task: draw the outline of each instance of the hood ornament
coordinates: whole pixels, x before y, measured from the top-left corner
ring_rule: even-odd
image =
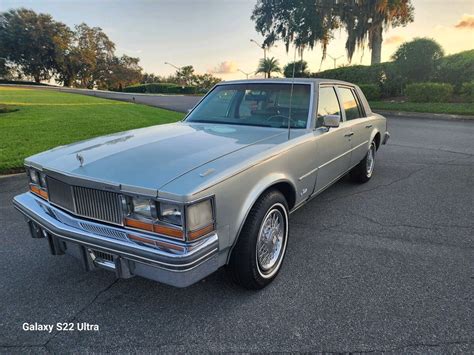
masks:
[[[78,154],[76,154],[76,158],[79,162],[81,167],[83,166],[84,158],[82,155]]]

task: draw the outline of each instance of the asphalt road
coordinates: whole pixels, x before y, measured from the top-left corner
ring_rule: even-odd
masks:
[[[275,282],[260,292],[244,291],[229,282],[223,269],[187,289],[177,289],[140,278],[117,280],[107,271],[83,272],[75,260],[67,256],[50,256],[46,240],[31,240],[24,220],[13,208],[10,201],[13,196],[25,190],[26,180],[23,176],[0,179],[0,286],[0,352],[40,352],[119,351],[159,352],[219,351],[404,352],[434,353],[474,352],[473,296],[474,292],[474,123],[395,118],[389,121],[392,140],[378,152],[374,178],[366,185],[356,185],[344,179],[292,215],[289,248],[282,270]],[[54,324],[58,322],[86,322],[99,325],[100,331],[44,332],[22,331],[23,322]]]

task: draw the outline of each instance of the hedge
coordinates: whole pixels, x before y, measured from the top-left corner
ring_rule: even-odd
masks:
[[[367,100],[371,101],[375,101],[380,99],[381,97],[381,91],[379,86],[375,84],[360,84],[359,86],[360,88],[364,94]]]
[[[462,96],[466,102],[474,102],[474,81],[470,81],[472,82],[464,83],[462,85],[461,92]]]
[[[426,82],[424,83],[420,83],[408,84],[406,87],[406,94],[409,101],[416,102],[447,102],[451,98],[453,91],[453,86],[449,84],[439,83]]]
[[[179,85],[172,83],[150,83],[146,84],[139,84],[126,87],[122,90],[125,92],[136,93],[157,93],[178,94],[193,94],[197,93],[198,89],[196,87],[188,86],[183,87]]]
[[[456,93],[460,92],[462,87],[462,83],[474,81],[474,50],[468,50],[441,58],[438,63],[435,76],[435,80],[439,82],[448,83],[452,84]]]
[[[372,84],[378,86],[380,94],[380,97],[391,97],[400,95],[403,86],[403,82],[401,78],[398,74],[395,65],[391,62],[386,62],[369,66],[358,65],[338,68],[311,74],[310,76],[316,78],[322,78],[340,80],[357,84],[361,86],[365,84]]]

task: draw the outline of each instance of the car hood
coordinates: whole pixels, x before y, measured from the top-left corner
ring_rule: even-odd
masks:
[[[279,129],[245,126],[204,124],[180,122],[176,123],[150,127],[104,136],[60,147],[32,156],[26,160],[26,164],[76,177],[147,189],[157,190],[167,183],[209,162],[250,146],[261,145],[262,149],[266,149],[275,138],[285,136],[285,132]]]

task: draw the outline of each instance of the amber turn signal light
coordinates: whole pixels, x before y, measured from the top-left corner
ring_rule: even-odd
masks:
[[[151,223],[145,222],[138,220],[133,219],[125,218],[124,223],[125,225],[130,227],[144,230],[149,231],[153,231],[153,224]]]
[[[182,239],[183,239],[183,231],[180,229],[173,228],[161,225],[154,225],[154,232],[165,235],[171,237]]]
[[[45,191],[34,185],[30,185],[30,191],[41,197],[45,199],[48,199],[48,193]]]
[[[183,230],[174,228],[161,225],[155,225],[149,222],[140,221],[135,219],[125,218],[124,225],[130,227],[161,234],[165,236],[176,238],[183,239]]]
[[[188,240],[192,241],[193,240],[198,239],[198,238],[207,234],[208,234],[214,230],[214,224],[211,224],[207,226],[196,230],[194,231],[188,232]]]

